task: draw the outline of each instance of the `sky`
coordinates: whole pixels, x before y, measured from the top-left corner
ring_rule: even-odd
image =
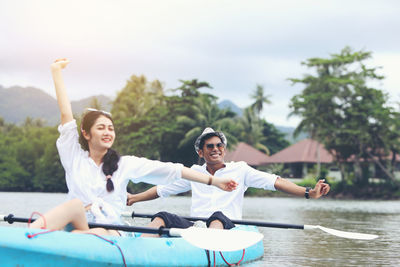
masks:
[[[63,74],[71,101],[101,94],[113,97],[123,88],[131,75],[144,75],[150,80],[158,79],[169,89],[178,87],[181,80],[197,79],[208,82],[214,89],[202,91],[217,95],[220,101],[227,99],[244,108],[252,103],[251,95],[258,84],[263,86],[272,103],[265,106],[262,117],[275,125],[295,127],[301,119],[297,117],[288,117],[290,99],[304,88],[300,85],[292,85],[287,78],[300,78],[313,71],[300,64],[309,58],[318,57],[329,58],[331,54],[338,53],[347,45],[356,50],[371,51],[373,58],[368,61],[369,66],[376,67],[381,66],[379,73],[387,78],[374,86],[388,93],[393,104],[400,100],[400,77],[397,64],[400,60],[400,0],[339,0],[333,1],[307,0],[247,1],[204,0],[200,1],[180,0],[148,0],[144,1],[128,0],[71,0],[67,1],[51,0],[0,0],[0,85],[4,87],[19,86],[33,86],[55,96],[49,66],[56,58],[65,57],[72,61]]]

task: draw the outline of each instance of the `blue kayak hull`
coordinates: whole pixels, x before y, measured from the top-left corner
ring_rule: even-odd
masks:
[[[9,227],[0,227],[0,254],[1,266],[85,266],[123,266],[123,257],[128,266],[208,266],[207,251],[193,246],[181,238],[152,238],[130,237],[104,237],[116,244],[112,244],[94,235],[82,234],[77,234],[61,231],[40,234],[30,239],[27,235],[45,231],[25,228]],[[262,258],[264,250],[263,241],[260,242],[246,249],[241,263],[253,261]],[[242,259],[243,250],[231,252],[223,252],[222,255],[228,263],[237,263]],[[219,252],[215,252],[216,265],[226,265]],[[240,226],[240,230],[257,231],[257,228],[250,226]],[[214,263],[214,253],[210,251],[211,267]]]

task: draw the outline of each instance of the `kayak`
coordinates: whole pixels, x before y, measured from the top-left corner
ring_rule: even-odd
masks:
[[[88,234],[79,234],[62,231],[56,231],[48,232],[44,229],[35,229],[0,226],[0,252],[1,266],[89,266],[145,266],[206,266],[210,265],[223,266],[231,264],[251,262],[261,258],[264,252],[263,242],[262,240],[254,245],[243,250],[228,252],[222,252],[207,251],[190,244],[182,238],[171,237],[155,238],[145,238],[138,236],[125,237],[109,236],[104,237]],[[257,227],[242,225],[233,229],[249,231],[258,231]]]

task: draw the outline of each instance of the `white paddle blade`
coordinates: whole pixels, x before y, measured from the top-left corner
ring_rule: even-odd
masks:
[[[180,236],[184,239],[191,244],[200,248],[215,251],[235,251],[244,249],[255,244],[263,239],[263,234],[257,232],[238,230],[229,230],[206,228],[190,227],[186,229],[181,229],[173,228],[170,230],[170,234]]]
[[[379,235],[367,234],[352,232],[348,232],[332,229],[317,225],[316,228],[333,235],[341,237],[350,239],[369,240],[376,239],[378,236]]]

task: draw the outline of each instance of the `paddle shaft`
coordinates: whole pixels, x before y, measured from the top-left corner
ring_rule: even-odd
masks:
[[[252,225],[257,226],[264,227],[279,228],[290,229],[313,230],[318,229],[330,234],[333,235],[345,238],[365,240],[370,240],[374,239],[378,237],[377,235],[365,234],[360,233],[350,232],[341,231],[324,227],[317,225],[302,225],[288,224],[276,223],[262,222],[242,220],[232,220],[233,223],[238,224]],[[123,214],[123,216],[138,217],[147,218],[151,218],[154,216],[149,214],[142,214],[133,212],[129,215]],[[183,216],[186,220],[195,221],[199,220],[202,221],[207,221],[207,218],[199,217],[188,217]]]
[[[175,236],[174,234],[170,235],[170,228],[161,228],[141,227],[137,226],[117,225],[104,224],[94,223],[88,223],[90,229],[91,228],[100,228],[116,230],[130,232],[137,232],[144,233],[157,234],[162,235]],[[2,219],[10,224],[17,222],[28,223],[30,218],[26,218],[14,217],[11,213],[3,218],[0,218],[0,222]],[[30,222],[36,221],[35,220],[35,219],[31,219]]]
[[[304,225],[287,224],[277,223],[262,222],[243,220],[230,220],[235,224],[250,225],[264,227],[276,228],[293,229],[303,229],[304,231]],[[190,221],[206,221],[209,219],[207,218],[201,217],[197,217],[181,216],[183,218]],[[144,214],[132,212],[131,217],[150,218],[154,216],[150,214]]]
[[[299,225],[274,223],[239,220],[232,220],[233,223],[275,228],[294,229],[311,230],[318,229],[330,234],[341,237],[353,239],[370,240],[378,238],[378,235],[364,234],[360,233],[350,232],[341,231],[324,227],[317,225]],[[89,228],[94,228],[98,227],[100,228],[117,230],[131,232],[137,232],[173,236],[182,236],[182,232],[186,229],[168,228],[156,228],[120,225],[101,224],[95,223],[89,223]],[[15,217],[11,214],[7,215],[9,216],[0,215],[0,221],[6,221],[10,223],[17,222],[23,222],[25,223],[29,222],[29,218],[21,218]],[[133,213],[129,216],[136,217],[150,218],[154,215],[144,214],[139,214]],[[208,218],[196,217],[183,217],[189,220],[199,220],[206,221]],[[191,243],[194,241],[189,239],[183,238]],[[201,248],[210,249],[203,244]],[[34,222],[34,219],[30,220]]]

